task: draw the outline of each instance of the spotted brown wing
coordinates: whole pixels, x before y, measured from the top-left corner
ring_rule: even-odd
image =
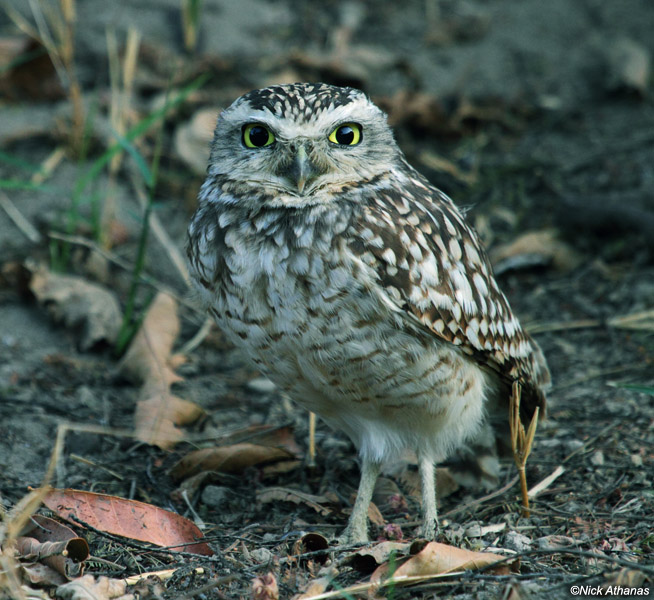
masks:
[[[523,390],[523,418],[529,419],[538,405],[543,415],[545,407],[545,394],[550,382],[550,375],[539,347],[522,329],[494,278],[490,264],[475,233],[464,221],[462,215],[449,198],[434,188],[407,164],[410,176],[401,188],[396,185],[378,191],[363,208],[357,234],[349,246],[367,264],[375,269],[391,303],[424,328],[455,346],[495,372],[508,384],[519,380]]]

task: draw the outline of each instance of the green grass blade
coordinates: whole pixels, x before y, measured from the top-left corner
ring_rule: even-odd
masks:
[[[0,179],[0,188],[4,189],[21,190],[26,190],[46,192],[51,192],[55,189],[51,187],[20,180],[12,179]]]
[[[172,99],[159,109],[155,111],[132,128],[124,135],[125,139],[131,142],[145,132],[158,121],[163,118],[170,109],[180,104],[194,91],[203,85],[208,80],[208,75],[202,75],[185,87]],[[84,176],[79,179],[75,187],[75,197],[79,197],[87,185],[96,178],[105,166],[116,154],[124,149],[120,142],[116,142],[101,156],[95,161]]]
[[[20,158],[14,156],[10,154],[0,151],[0,161],[19,168],[28,172],[35,173],[40,170],[40,166],[30,163]]]
[[[153,187],[153,175],[143,156],[130,140],[120,134],[116,131],[112,129],[112,132],[117,141],[126,152],[131,156],[140,172],[148,188]]]

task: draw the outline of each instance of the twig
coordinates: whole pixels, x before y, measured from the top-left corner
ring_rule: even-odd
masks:
[[[560,464],[550,475],[545,478],[539,483],[532,487],[527,493],[529,498],[535,498],[539,494],[546,489],[557,479],[566,471]]]
[[[124,481],[124,477],[118,473],[102,465],[74,453],[70,453],[70,459],[95,468],[105,471],[113,477],[121,481]]]
[[[519,475],[514,476],[508,483],[501,488],[490,493],[490,494],[474,500],[466,504],[457,507],[441,515],[441,517],[448,517],[476,506],[503,494],[512,488],[519,480]]]

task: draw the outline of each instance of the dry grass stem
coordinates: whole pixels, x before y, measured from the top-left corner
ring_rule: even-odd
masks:
[[[207,317],[200,328],[192,338],[188,341],[179,349],[178,353],[182,355],[187,355],[197,348],[201,344],[211,331],[214,325],[214,321],[212,317]]]
[[[538,421],[539,411],[539,407],[537,407],[533,415],[526,433],[520,417],[521,386],[518,382],[514,382],[512,388],[512,392],[510,404],[510,416],[509,420],[511,435],[511,442],[514,459],[519,474],[523,509],[523,516],[530,517],[529,500],[526,477],[526,463],[532,448]]]
[[[191,287],[191,281],[187,266],[186,260],[176,243],[173,242],[156,214],[152,213],[149,216],[149,221],[148,225],[151,232],[163,247],[177,271],[187,286]],[[144,211],[148,201],[148,197],[141,180],[132,176],[132,181],[140,203]]]
[[[648,310],[635,313],[613,317],[606,320],[586,319],[563,322],[535,323],[524,327],[530,334],[571,330],[575,329],[601,327],[605,326],[623,329],[649,331],[654,331],[654,310]]]
[[[312,467],[315,466],[315,458],[316,454],[315,441],[316,419],[316,414],[310,411],[309,418],[309,453],[308,466]]]
[[[553,472],[536,485],[531,488],[527,494],[529,498],[533,498],[548,488],[557,479],[566,471],[560,464]]]
[[[76,21],[75,0],[60,0],[58,7],[56,3],[46,0],[28,0],[35,27],[6,1],[1,4],[6,13],[15,25],[26,35],[40,43],[47,51],[63,86],[67,91],[72,109],[72,123],[69,142],[74,155],[80,154],[83,142],[85,113],[81,87],[77,78],[75,66],[75,27]]]
[[[30,182],[36,185],[40,185],[50,178],[50,177],[61,162],[65,158],[66,152],[63,147],[57,147],[42,163],[40,169],[31,177]]]

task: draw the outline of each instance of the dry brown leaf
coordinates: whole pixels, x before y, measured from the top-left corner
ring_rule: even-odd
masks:
[[[558,270],[563,271],[574,270],[581,262],[581,257],[571,246],[560,240],[555,230],[549,229],[525,233],[510,243],[496,247],[489,254],[497,274],[504,271],[546,265],[551,265]]]
[[[204,414],[203,410],[195,404],[177,397],[171,393],[170,388],[173,383],[183,379],[174,372],[174,368],[181,360],[179,356],[172,355],[172,349],[180,329],[176,300],[169,295],[160,291],[150,306],[140,328],[120,364],[121,372],[142,384],[135,413],[135,425],[137,440],[169,450],[184,435],[177,426],[191,423]]]
[[[124,580],[112,579],[102,576],[96,580],[92,575],[85,575],[85,576],[58,587],[56,591],[57,598],[68,600],[134,600],[134,595],[125,593],[127,585]]]
[[[369,547],[363,548],[350,555],[347,559],[354,569],[362,573],[372,573],[378,566],[387,562],[392,554],[404,555],[409,551],[410,543],[391,541],[385,541]]]
[[[339,573],[338,569],[332,564],[322,568],[319,573],[320,577],[311,581],[303,588],[302,592],[292,597],[292,600],[308,600],[324,592],[331,583],[332,581]]]
[[[21,562],[20,566],[23,578],[33,584],[44,586],[57,586],[66,583],[68,579],[51,567],[41,562]]]
[[[408,559],[395,570],[392,575],[394,579],[417,576],[424,576],[476,569],[491,565],[507,557],[491,553],[475,552],[436,542],[428,542],[421,551]],[[371,582],[379,583],[388,576],[390,565],[386,563],[377,568],[371,577]],[[509,574],[510,570],[507,563],[503,563],[492,571],[496,574]]]
[[[27,269],[31,271],[32,275],[29,287],[41,305],[45,306],[55,321],[62,322],[68,327],[81,329],[80,349],[88,350],[100,342],[113,344],[116,340],[122,319],[120,307],[116,296],[104,287],[87,281],[79,277],[52,273],[45,268],[26,265]]]
[[[89,548],[87,542],[67,526],[47,517],[39,515],[33,515],[28,526],[15,543],[21,559],[41,562],[53,569],[69,580],[82,574],[84,567],[84,561],[89,557]],[[62,582],[57,580],[57,584]]]
[[[163,449],[171,449],[183,436],[183,431],[177,426],[194,422],[204,414],[203,409],[195,403],[180,398],[172,394],[166,386],[156,386],[145,385],[141,390],[135,411],[135,435],[139,440],[151,445],[155,445]]]
[[[255,577],[252,583],[252,589],[251,596],[252,600],[279,600],[279,594],[277,582],[273,573],[268,573],[261,576]]]
[[[249,467],[270,462],[295,458],[292,454],[285,449],[246,443],[202,449],[191,452],[178,461],[172,468],[170,472],[171,476],[177,480],[194,475],[202,471],[217,471],[227,473],[238,473]]]
[[[381,512],[377,506],[374,502],[370,502],[368,509],[368,518],[370,522],[380,527],[385,525],[386,521],[383,516]]]
[[[206,166],[209,159],[209,147],[219,112],[214,108],[205,108],[196,112],[190,120],[177,126],[174,137],[174,149],[181,159],[197,174],[204,175],[206,171]]]
[[[244,443],[227,446],[220,446],[213,448],[203,448],[189,453],[174,465],[170,472],[171,476],[177,479],[194,475],[203,471],[219,471],[223,473],[240,473],[249,467],[273,461],[294,458],[292,454],[282,448],[274,448],[270,446],[260,446],[256,444],[248,444]]]
[[[329,497],[303,493],[295,490],[279,487],[270,487],[257,492],[257,501],[261,503],[280,502],[280,501],[291,502],[297,504],[304,504],[324,516],[329,514],[333,511],[322,504],[330,501]]]
[[[180,515],[149,504],[113,496],[71,489],[51,489],[42,501],[46,506],[62,518],[73,522],[77,519],[99,530],[177,550],[210,556],[213,552],[206,543],[192,543],[204,536],[195,524]]]
[[[164,383],[169,385],[182,379],[172,370],[171,363],[173,346],[180,330],[180,324],[177,312],[177,304],[174,298],[164,292],[159,292],[151,304],[138,332],[134,337],[122,360],[119,368],[123,374],[140,383]]]
[[[288,473],[301,467],[304,462],[300,460],[286,460],[263,466],[261,470],[262,479],[277,478],[281,475]]]
[[[277,426],[262,424],[264,425],[253,425],[233,432],[221,438],[221,446],[229,445],[242,442],[250,442],[258,445],[284,448],[297,457],[302,456],[302,451],[300,447],[296,442],[292,428],[288,426]]]

